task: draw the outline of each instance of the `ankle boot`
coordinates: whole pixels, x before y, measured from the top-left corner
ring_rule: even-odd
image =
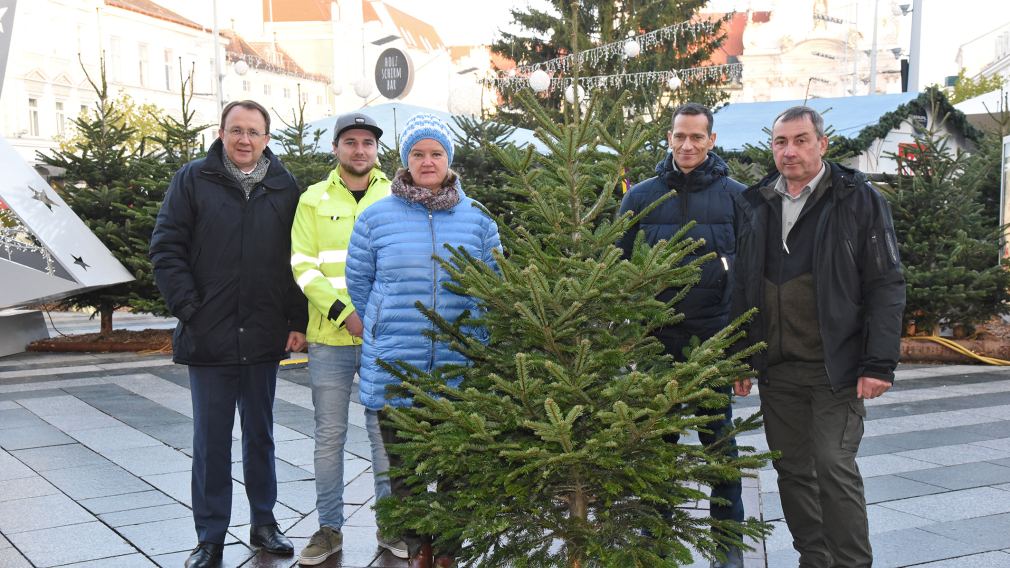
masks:
[[[433,564],[432,549],[431,544],[424,544],[416,555],[412,555],[408,560],[408,568],[432,568]]]

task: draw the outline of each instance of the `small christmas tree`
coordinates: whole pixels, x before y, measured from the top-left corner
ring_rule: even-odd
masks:
[[[708,496],[699,486],[739,478],[743,469],[759,468],[767,458],[743,447],[739,458],[727,455],[728,440],[735,433],[757,427],[756,417],[740,422],[711,447],[664,442],[665,437],[706,429],[711,417],[694,416],[698,407],[722,407],[729,401],[715,389],[749,373],[743,362],[753,349],[730,355],[726,349],[740,336],[735,323],[693,349],[685,362],[674,363],[650,332],[683,319],[675,304],[699,277],[699,265],[710,258],[687,260],[700,243],[679,237],[649,248],[640,237],[629,260],[614,244],[636,219],[628,215],[615,220],[607,213],[616,207],[613,190],[628,162],[652,134],[639,122],[625,123],[616,104],[608,115],[592,104],[582,119],[558,126],[529,94],[522,100],[540,126],[538,136],[551,151],[534,159],[533,149],[497,148],[494,155],[509,169],[512,189],[525,197],[514,216],[514,229],[499,223],[505,252],[497,255],[500,274],[458,249],[444,266],[454,278],[453,290],[477,298],[481,312],[450,322],[429,307],[417,304],[433,323],[432,335],[469,357],[472,367],[442,367],[430,374],[389,361],[382,363],[402,381],[401,389],[414,398],[414,407],[391,410],[390,416],[404,442],[386,448],[402,457],[406,467],[394,472],[416,490],[410,498],[381,500],[377,505],[382,526],[434,535],[438,544],[464,543],[459,558],[468,564],[486,566],[675,566],[690,563],[690,547],[711,558],[722,545],[741,545],[741,536],[760,536],[764,526],[753,518],[742,524],[692,515],[684,507]],[[684,291],[667,304],[655,298],[669,286]],[[458,391],[445,386],[447,379],[464,379]],[[444,490],[425,491],[433,483]],[[611,152],[596,152],[604,144]]]
[[[148,251],[157,215],[169,185],[176,172],[186,163],[205,154],[201,142],[201,133],[212,125],[195,123],[195,111],[190,108],[193,94],[193,69],[181,83],[180,98],[180,119],[170,115],[162,115],[158,117],[159,134],[152,137],[151,141],[156,149],[154,156],[160,166],[153,180],[135,189],[143,198],[125,211],[131,223],[130,242],[132,250]],[[132,297],[129,303],[130,307],[139,311],[166,316],[171,315],[154,281],[152,262],[147,254],[129,256],[123,260],[136,279],[131,288]],[[184,76],[180,65],[180,77]]]
[[[298,94],[299,103],[296,111],[292,111],[292,118],[290,122],[281,119],[285,127],[275,138],[282,148],[281,160],[288,169],[295,177],[301,190],[326,178],[336,165],[333,153],[318,151],[318,145],[324,131],[320,129],[310,132],[305,117],[306,102],[301,98],[301,92],[299,87]]]
[[[87,76],[98,97],[95,108],[74,121],[78,134],[71,150],[55,150],[52,155],[37,154],[42,162],[65,170],[63,187],[59,190],[63,199],[119,261],[133,271],[147,260],[147,242],[151,232],[135,223],[131,210],[146,210],[149,203],[162,201],[160,197],[149,192],[162,167],[149,151],[146,138],[137,143],[133,139],[135,128],[122,119],[124,111],[109,96],[103,59],[100,69],[100,77],[97,83]],[[157,292],[149,290],[153,283],[141,273],[137,281],[77,294],[63,301],[63,305],[78,308],[93,308],[100,316],[102,334],[111,333],[113,312],[128,305],[137,296],[157,297]]]
[[[995,315],[1008,313],[1010,275],[999,263],[999,230],[984,211],[979,190],[985,176],[963,176],[967,158],[961,150],[950,148],[948,137],[940,134],[944,119],[934,108],[933,116],[939,116],[929,127],[917,127],[915,150],[905,155],[895,155],[901,174],[894,178],[893,187],[888,191],[907,285],[906,328],[913,320],[916,329],[938,334],[942,325],[973,325],[986,321]]]

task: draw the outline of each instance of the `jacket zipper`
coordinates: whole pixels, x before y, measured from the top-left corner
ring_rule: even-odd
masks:
[[[884,270],[883,260],[880,253],[880,246],[878,240],[877,234],[873,232],[870,237],[878,270],[881,274]]]
[[[855,258],[854,249],[849,239],[845,239],[846,246],[850,259],[854,266],[858,267],[858,265]]]
[[[432,250],[432,310],[437,312],[437,274],[438,266],[437,261],[436,240],[433,221],[433,213],[429,208],[428,213],[428,217],[431,236]],[[432,335],[431,340],[429,362],[427,371],[430,373],[434,365],[435,349],[435,339]]]

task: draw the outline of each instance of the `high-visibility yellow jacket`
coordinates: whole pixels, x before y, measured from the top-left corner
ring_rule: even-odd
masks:
[[[339,165],[326,179],[307,188],[300,198],[292,228],[292,243],[291,266],[296,281],[308,300],[309,323],[306,333],[308,342],[339,346],[361,344],[360,339],[351,336],[343,325],[346,318],[354,309],[347,291],[344,276],[348,244],[355,220],[365,208],[390,194],[390,181],[377,167],[371,171],[367,190],[360,201],[356,200],[339,175]],[[331,308],[338,299],[345,306],[335,321],[327,318]]]

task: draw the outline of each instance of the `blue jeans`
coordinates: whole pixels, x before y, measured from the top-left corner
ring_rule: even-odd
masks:
[[[360,346],[334,346],[312,343],[309,347],[309,360],[308,364],[315,418],[315,439],[314,462],[319,524],[338,530],[343,526],[344,448],[347,436],[349,405],[354,377],[360,364]],[[382,442],[377,411],[365,410],[366,430],[371,446],[372,466],[375,483],[375,501],[390,493],[390,484],[387,474],[389,462]]]

